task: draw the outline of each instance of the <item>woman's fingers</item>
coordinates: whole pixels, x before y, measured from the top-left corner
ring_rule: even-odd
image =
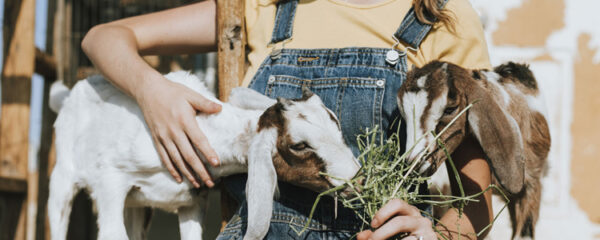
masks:
[[[429,233],[433,232],[431,223],[428,219],[421,216],[395,216],[384,224],[371,235],[370,239],[374,240],[383,239],[387,239],[399,233],[409,233],[416,236],[422,236],[426,239],[432,239]]]
[[[185,161],[192,169],[202,180],[208,187],[213,187],[214,185],[210,176],[207,170],[197,154],[194,150],[187,136],[183,132],[177,136],[175,142],[179,150]]]
[[[155,136],[153,136],[153,140],[158,153],[160,158],[162,162],[169,172],[175,179],[176,181],[180,183],[182,182],[182,178],[180,174],[173,164],[160,140]]]
[[[182,174],[197,188],[201,187],[200,186],[193,174],[190,171],[183,160],[180,153],[178,148],[177,147],[171,140],[172,139],[162,139],[161,142],[167,151],[172,162],[174,162],[181,174]]]
[[[421,217],[419,210],[415,207],[409,204],[404,201],[397,199],[395,199],[390,201],[377,211],[370,225],[374,228],[378,228],[390,218],[396,215],[417,216]]]
[[[209,163],[213,166],[218,166],[220,162],[218,156],[214,150],[210,145],[208,140],[200,129],[195,121],[195,118],[190,118],[193,120],[186,123],[184,127],[187,136],[191,141],[198,149]]]
[[[370,230],[366,230],[361,232],[357,235],[357,240],[366,240],[370,239],[370,236],[374,233]]]
[[[216,113],[220,111],[221,111],[222,106],[209,100],[203,96],[195,92],[190,91],[188,95],[188,100],[192,107],[198,111],[208,114],[212,113]]]

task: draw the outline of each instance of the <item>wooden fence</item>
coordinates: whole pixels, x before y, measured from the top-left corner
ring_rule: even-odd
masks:
[[[35,20],[35,0],[5,0],[3,30],[4,64],[2,70],[2,103],[0,117],[0,240],[27,239],[49,239],[46,211],[48,194],[48,177],[54,163],[53,144],[53,131],[52,124],[57,116],[49,109],[47,102],[51,83],[57,79],[65,79],[72,70],[69,66],[72,62],[71,45],[80,43],[72,43],[72,14],[73,0],[49,0],[49,11],[47,25],[48,37],[45,52],[35,48],[34,42]],[[243,0],[218,0],[217,4],[219,53],[218,76],[219,97],[225,101],[232,87],[240,85],[245,68],[245,32],[243,20]],[[34,72],[44,76],[41,145],[37,154],[38,168],[30,172],[28,166],[28,146],[30,107],[31,79]],[[80,239],[94,238],[89,229],[94,227],[95,223],[90,222],[89,212],[74,209],[72,215],[80,215],[81,220],[89,223],[81,229],[82,233],[69,233],[71,238]],[[83,206],[83,210],[91,206]]]

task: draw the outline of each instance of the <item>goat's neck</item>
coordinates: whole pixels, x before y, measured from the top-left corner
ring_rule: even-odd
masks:
[[[238,108],[224,103],[222,110],[219,114],[208,115],[204,120],[200,121],[200,126],[207,137],[211,145],[218,155],[221,163],[219,167],[214,168],[209,166],[209,170],[212,177],[217,177],[230,175],[247,171],[247,153],[252,140],[256,133],[258,126],[258,118],[262,115],[263,111],[247,110]]]

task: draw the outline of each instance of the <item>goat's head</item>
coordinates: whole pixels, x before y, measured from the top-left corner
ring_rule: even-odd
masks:
[[[434,173],[440,165],[447,157],[443,149],[434,142],[434,136],[431,131],[438,135],[444,128],[449,127],[438,137],[450,154],[458,147],[468,134],[473,134],[483,149],[500,184],[511,193],[519,192],[522,188],[524,179],[523,158],[523,145],[518,124],[508,113],[497,100],[503,97],[493,96],[500,93],[489,89],[501,87],[497,83],[500,76],[494,72],[475,70],[471,71],[450,63],[435,61],[420,68],[415,68],[408,73],[407,79],[398,92],[398,105],[407,127],[407,136],[406,147],[407,151],[411,151],[408,156],[409,161],[414,161],[422,155],[419,172],[428,176]],[[473,105],[464,115],[456,116],[472,102]],[[488,76],[497,78],[488,81]],[[455,117],[457,117],[454,123],[448,126]]]
[[[277,180],[281,180],[319,192],[343,184],[345,180],[351,179],[358,171],[360,167],[349,147],[344,143],[339,123],[335,115],[325,107],[320,98],[309,91],[304,89],[302,98],[296,100],[280,99],[274,100],[265,99],[262,101],[273,101],[272,105],[266,109],[259,119],[257,136],[253,139],[248,158],[248,179],[246,191],[248,201],[249,221],[247,236],[255,236],[259,238],[265,234],[268,229],[268,224],[274,192],[277,184]],[[337,178],[332,178],[319,174],[323,172]],[[265,104],[255,104],[260,106]]]

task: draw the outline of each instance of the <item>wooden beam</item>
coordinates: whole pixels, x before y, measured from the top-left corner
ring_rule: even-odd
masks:
[[[227,101],[231,89],[238,86],[243,79],[245,67],[245,48],[246,42],[244,18],[244,0],[217,0],[217,12],[218,68],[218,77],[219,99]]]
[[[231,89],[240,85],[245,73],[245,46],[247,41],[244,20],[244,11],[245,7],[244,0],[217,0],[217,30],[218,52],[218,96],[220,100],[227,101]],[[223,190],[221,190],[221,230],[222,230],[237,208],[234,200]]]
[[[8,192],[23,193],[27,191],[27,181],[19,179],[9,178],[0,177],[0,192]]]
[[[33,179],[28,173],[28,160],[29,124],[31,85],[31,78],[34,72],[35,50],[34,42],[35,0],[13,0],[4,2],[4,19],[3,23],[4,29],[3,34],[4,63],[1,74],[2,81],[1,85],[2,91],[0,123],[0,177],[17,180],[26,181]],[[7,232],[6,239],[28,239],[35,226],[29,226],[27,216],[35,215],[29,209],[31,191],[26,186],[23,192],[12,194],[0,194],[0,200],[5,204],[4,208],[11,212],[8,216],[2,216],[2,221],[8,221],[12,224],[2,224],[0,232]],[[22,182],[17,185],[22,187]],[[32,203],[37,206],[36,202]]]
[[[53,153],[53,124],[56,118],[56,114],[49,107],[48,103],[51,84],[56,80],[55,76],[52,78],[46,78],[45,81],[43,94],[42,123],[40,142],[40,148],[38,154],[38,190],[37,199],[38,209],[36,217],[36,240],[42,240],[46,239],[47,230],[46,226],[46,222],[47,214],[46,216],[47,201],[49,193],[49,182],[50,164],[54,162],[55,156]]]
[[[2,102],[0,122],[0,176],[22,179],[27,179],[29,111],[29,105],[31,90],[31,80],[34,70],[35,49],[34,42],[35,0],[13,0],[15,1],[5,1],[4,26],[10,29],[4,32],[5,54],[5,59],[2,71]]]
[[[57,66],[56,61],[54,57],[44,52],[37,48],[35,48],[35,72],[43,76],[47,83],[52,83],[55,78],[56,80],[56,78],[57,70],[56,72]]]

